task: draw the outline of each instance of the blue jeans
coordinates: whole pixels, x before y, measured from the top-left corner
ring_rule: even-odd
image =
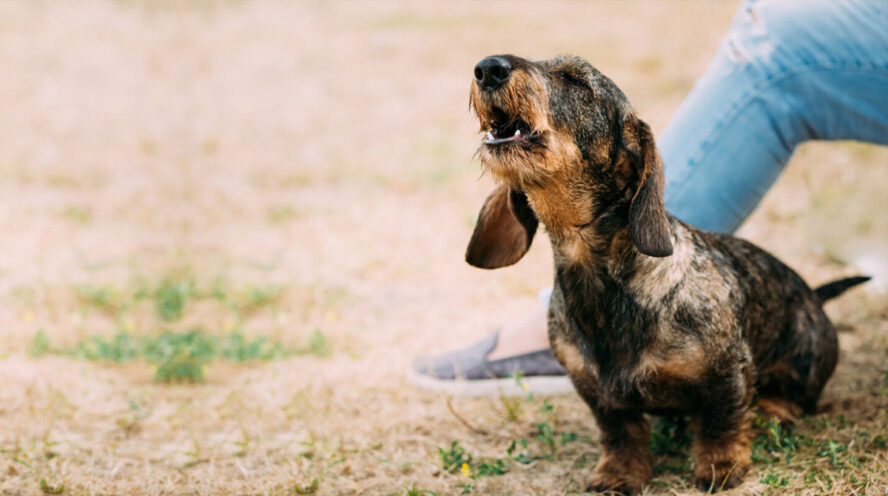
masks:
[[[799,143],[809,140],[832,140],[849,139],[888,144],[888,3],[882,0],[797,2],[773,0],[744,1],[710,65],[684,101],[658,142],[665,166],[667,209],[675,216],[703,230],[733,233],[753,210],[776,179]]]

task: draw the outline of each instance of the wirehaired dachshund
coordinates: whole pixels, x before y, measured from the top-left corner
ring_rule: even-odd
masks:
[[[838,362],[837,333],[822,309],[822,302],[869,278],[842,279],[812,291],[794,271],[752,243],[726,235],[703,232],[670,216],[665,209],[663,164],[649,126],[637,116],[624,94],[613,82],[581,58],[565,57],[536,62],[507,55],[484,58],[475,68],[469,103],[479,119],[483,140],[479,152],[482,168],[500,184],[484,202],[465,257],[471,265],[490,269],[515,264],[527,251],[540,221],[546,227],[554,252],[555,278],[548,316],[550,347],[594,415],[601,433],[602,455],[591,477],[589,489],[638,493],[653,476],[652,457],[648,449],[650,430],[644,414],[690,416],[694,433],[695,484],[705,491],[724,489],[739,485],[750,466],[751,408],[755,397],[761,410],[784,420],[815,411],[820,394]]]

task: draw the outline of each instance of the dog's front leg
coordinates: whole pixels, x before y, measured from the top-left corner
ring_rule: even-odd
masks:
[[[712,375],[705,390],[705,397],[703,402],[706,406],[701,413],[694,418],[694,428],[696,432],[693,449],[696,466],[695,473],[696,484],[699,489],[710,492],[731,488],[741,484],[750,466],[751,454],[750,445],[750,405],[754,387],[745,360],[726,370]]]
[[[601,432],[602,455],[592,475],[589,487],[589,491],[614,491],[626,494],[638,494],[653,476],[653,458],[649,451],[650,428],[642,413],[629,410],[605,410],[592,408]]]

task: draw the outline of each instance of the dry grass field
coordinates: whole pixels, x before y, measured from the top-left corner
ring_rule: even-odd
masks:
[[[472,67],[483,55],[507,51],[538,59],[569,52],[586,58],[615,80],[659,133],[716,50],[737,5],[733,2],[452,3],[158,2],[0,2],[0,410],[0,495],[421,495],[578,495],[600,453],[590,413],[576,396],[477,399],[449,398],[413,390],[402,377],[413,355],[465,345],[535,304],[537,291],[551,280],[551,253],[543,238],[516,267],[491,272],[472,269],[461,258],[478,208],[491,184],[472,157],[479,139],[466,103]],[[739,233],[777,254],[814,284],[862,272],[877,278],[826,307],[841,333],[841,363],[824,396],[829,411],[805,420],[790,432],[761,425],[754,468],[744,485],[726,494],[887,495],[888,483],[888,149],[852,143],[803,145],[765,201]],[[648,494],[690,494],[688,448],[665,426],[657,431],[658,470]]]

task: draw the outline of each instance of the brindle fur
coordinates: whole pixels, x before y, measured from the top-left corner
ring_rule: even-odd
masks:
[[[538,221],[546,226],[554,252],[555,278],[548,319],[551,347],[599,423],[603,454],[591,478],[590,489],[636,493],[652,477],[652,458],[648,451],[649,429],[643,413],[691,416],[696,435],[693,449],[697,486],[708,491],[738,486],[750,465],[749,433],[751,404],[756,394],[767,411],[786,417],[815,411],[820,394],[836,365],[838,350],[836,332],[821,307],[822,301],[791,268],[749,242],[726,235],[702,232],[668,215],[663,206],[663,167],[648,125],[639,119],[618,86],[583,60],[569,57],[537,62],[504,55],[513,68],[509,80],[499,89],[483,90],[474,82],[469,100],[485,132],[518,120],[526,124],[529,141],[483,146],[479,149],[482,165],[500,184],[485,204],[467,253],[468,263],[490,269],[517,262],[528,248]],[[834,284],[829,298],[861,280]],[[490,209],[511,207],[517,211],[497,214]]]

